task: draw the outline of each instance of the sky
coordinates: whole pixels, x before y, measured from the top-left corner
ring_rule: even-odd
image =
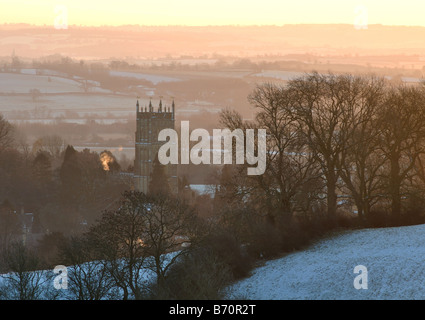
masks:
[[[425,26],[425,0],[290,0],[148,0],[121,0],[117,1],[101,0],[0,0],[0,24],[7,23],[24,23],[40,25],[55,25],[59,24],[96,26],[105,25],[187,25],[191,26],[220,25],[270,25],[330,23],[359,24],[373,24],[419,26]]]

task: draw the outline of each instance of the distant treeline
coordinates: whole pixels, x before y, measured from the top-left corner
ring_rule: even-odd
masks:
[[[145,62],[133,59],[111,58],[103,62],[99,61],[89,61],[82,59],[76,59],[59,54],[29,60],[13,55],[8,59],[0,60],[0,71],[5,72],[27,68],[47,69],[84,78],[98,81],[102,80],[104,88],[119,86],[119,84],[105,76],[109,76],[109,70],[124,71],[156,71],[160,72],[169,71],[214,71],[235,70],[255,72],[266,70],[301,71],[310,72],[314,70],[321,72],[349,72],[353,74],[374,73],[381,75],[392,76],[421,77],[425,67],[417,69],[407,64],[407,68],[400,64],[393,67],[384,67],[372,66],[367,57],[359,57],[336,63],[330,63],[331,58],[307,54],[282,56],[278,55],[246,57],[240,57],[233,55],[212,54],[214,55],[169,57]],[[149,86],[153,84],[147,80],[119,76],[123,82],[121,86],[128,86],[145,81],[144,85]],[[388,59],[396,61],[404,56],[396,55]],[[370,61],[376,61],[376,57],[370,56]],[[357,58],[360,62],[356,63]]]

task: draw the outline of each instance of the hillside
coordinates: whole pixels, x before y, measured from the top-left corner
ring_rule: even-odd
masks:
[[[283,300],[298,299],[331,300],[365,299],[370,300],[377,299],[381,300],[396,299],[408,300],[423,299],[425,295],[425,225],[380,229],[368,229],[344,233],[333,238],[321,241],[307,250],[290,254],[282,258],[267,262],[252,272],[252,276],[237,283],[230,288],[229,298],[241,298],[263,300]],[[354,274],[354,268],[358,265],[366,266],[368,273],[368,289],[358,290],[354,288],[353,281],[359,274]]]
[[[425,296],[425,225],[404,227],[376,229],[368,229],[344,233],[320,242],[305,250],[293,253],[281,258],[265,262],[263,266],[253,270],[251,276],[235,284],[228,288],[228,294],[225,300],[239,299],[254,300],[422,300]],[[39,283],[44,293],[40,299],[71,299],[73,292],[55,290],[52,285],[54,275],[51,270],[44,270],[42,274],[43,280]],[[353,272],[356,265],[362,265],[366,267],[368,272],[368,289],[354,289],[353,280],[360,274]],[[155,278],[153,274],[149,271],[140,273],[145,282]],[[4,283],[3,275],[0,275],[0,300],[2,299],[1,290]],[[70,267],[69,272],[75,267]]]

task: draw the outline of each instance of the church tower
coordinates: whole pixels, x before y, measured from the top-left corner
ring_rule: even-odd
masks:
[[[175,106],[173,100],[171,109],[162,106],[162,100],[160,100],[157,111],[155,111],[152,105],[152,101],[149,102],[148,108],[140,108],[138,99],[136,105],[136,121],[135,146],[134,181],[135,189],[146,194],[149,192],[149,185],[154,161],[157,156],[159,149],[164,142],[158,140],[159,132],[163,129],[169,128],[174,129],[175,117]],[[178,185],[177,180],[177,165],[169,164],[165,166],[165,172],[167,176],[170,189],[172,193],[176,194]]]

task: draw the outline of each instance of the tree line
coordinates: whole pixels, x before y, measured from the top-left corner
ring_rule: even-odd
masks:
[[[283,219],[290,220],[299,215],[312,216],[318,211],[325,211],[328,217],[334,217],[343,210],[341,204],[352,205],[353,209],[344,209],[347,213],[355,214],[361,224],[366,226],[381,212],[382,223],[396,225],[421,218],[423,214],[424,189],[425,123],[425,87],[421,84],[417,86],[402,84],[395,85],[377,76],[329,75],[313,73],[289,81],[286,85],[266,84],[259,85],[248,98],[257,111],[255,121],[245,122],[237,112],[227,110],[222,113],[221,124],[231,129],[246,127],[267,129],[268,156],[266,174],[256,178],[244,177],[238,169],[232,170],[233,179],[228,179],[228,183],[233,181],[233,197],[244,197],[245,201],[253,203],[272,221]]]

